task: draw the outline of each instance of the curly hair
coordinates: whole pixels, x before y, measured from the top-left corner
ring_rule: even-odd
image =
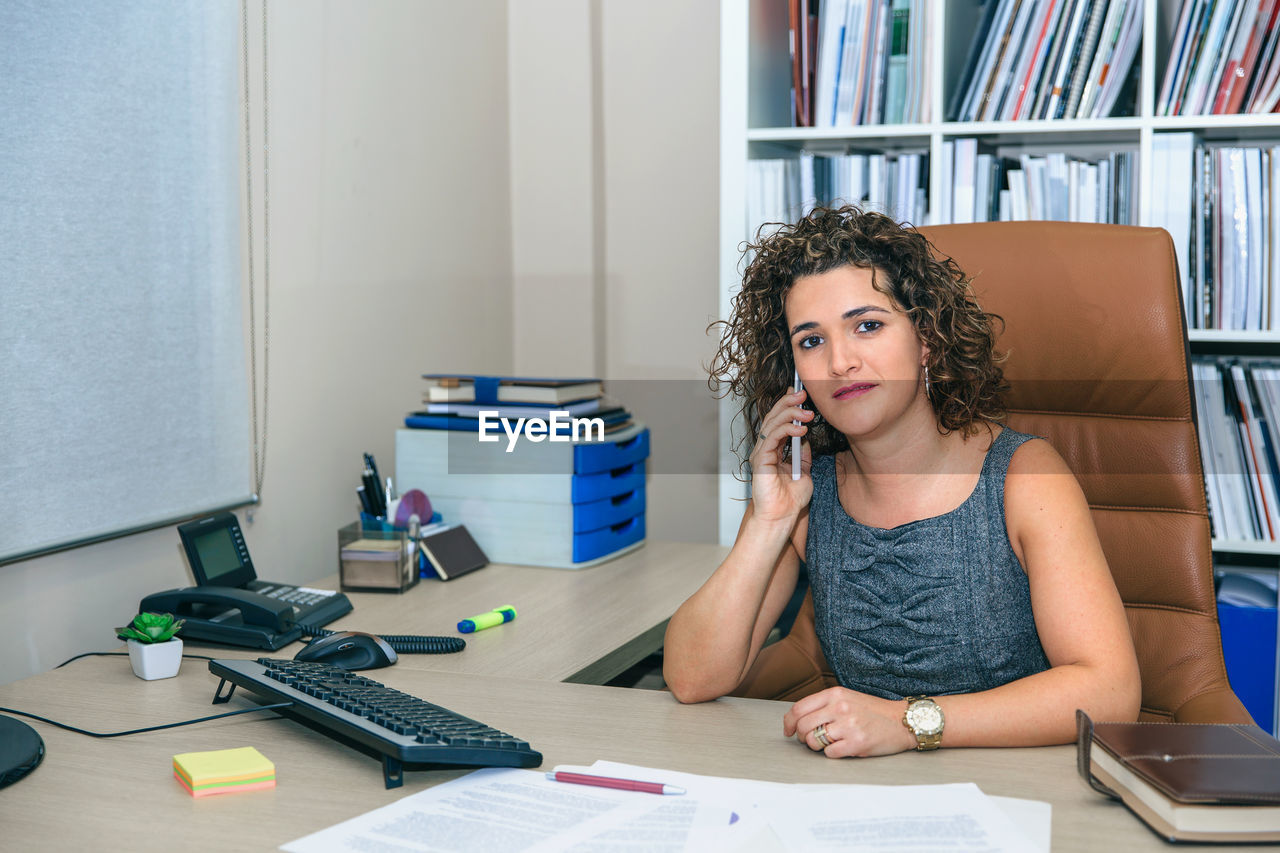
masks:
[[[733,298],[731,319],[712,323],[707,330],[723,326],[719,348],[711,364],[708,385],[720,397],[725,388],[743,401],[742,413],[748,428],[737,446],[758,433],[763,418],[792,383],[793,357],[784,308],[786,295],[797,279],[848,265],[872,270],[872,287],[885,294],[907,315],[928,352],[929,396],[941,433],[975,434],[981,426],[1005,420],[1004,396],[1009,388],[1000,365],[1004,358],[995,353],[996,324],[1004,324],[1000,317],[980,309],[968,279],[951,258],[941,257],[921,233],[884,215],[845,205],[837,209],[819,207],[795,223],[766,234],[764,225],[745,251],[755,253],[745,270],[741,290]],[[848,448],[847,438],[818,415],[810,424],[808,436],[813,455],[832,454]]]

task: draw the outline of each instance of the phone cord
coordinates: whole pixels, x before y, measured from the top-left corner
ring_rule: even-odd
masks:
[[[444,654],[460,652],[466,647],[466,642],[463,638],[442,636],[412,635],[390,635],[378,634],[397,654]],[[332,635],[335,631],[299,623],[295,626],[305,635],[316,638]]]

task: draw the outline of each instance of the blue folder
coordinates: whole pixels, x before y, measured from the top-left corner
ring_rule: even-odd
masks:
[[[1245,606],[1219,602],[1218,609],[1224,657],[1230,686],[1258,725],[1269,733],[1275,736],[1277,628],[1277,607]]]

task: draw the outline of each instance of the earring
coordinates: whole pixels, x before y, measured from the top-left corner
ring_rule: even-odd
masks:
[[[925,393],[927,399],[931,399],[931,389],[928,366],[927,365],[923,365]]]

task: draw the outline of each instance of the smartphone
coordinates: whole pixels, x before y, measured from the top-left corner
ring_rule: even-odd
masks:
[[[801,479],[801,436],[792,436],[791,443],[792,481]],[[804,389],[798,374],[798,368],[794,372],[793,387],[797,393]],[[800,425],[801,421],[797,420],[793,420],[793,425]]]

